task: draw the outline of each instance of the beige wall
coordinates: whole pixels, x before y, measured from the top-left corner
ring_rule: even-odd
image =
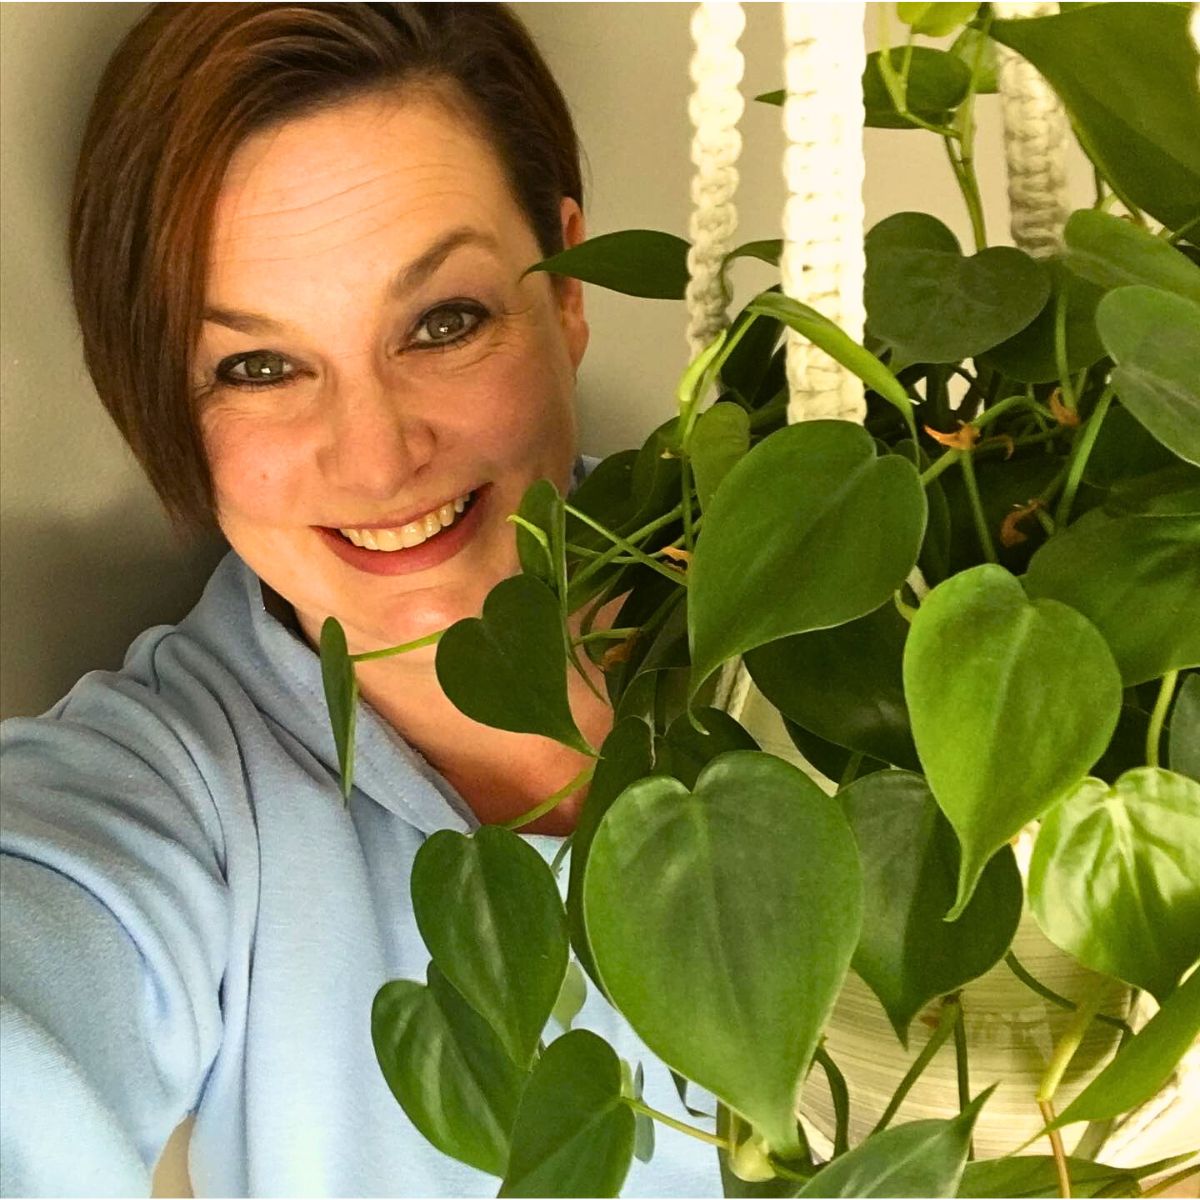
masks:
[[[150,624],[175,620],[190,606],[220,550],[216,544],[179,546],[86,380],[70,308],[63,245],[70,179],[86,106],[109,51],[144,7],[136,4],[9,4],[0,5],[3,148],[2,376],[0,463],[0,714],[41,712],[89,668],[117,666],[130,639]],[[686,108],[690,4],[518,4],[572,102],[586,152],[591,232],[643,226],[687,235],[689,164]],[[685,361],[684,316],[681,304],[638,301],[589,288],[593,341],[579,381],[584,449],[602,454],[634,442],[671,412],[673,384]],[[937,138],[920,132],[869,131],[866,136],[868,224],[907,207],[927,207],[969,241],[965,215]],[[750,102],[744,118],[739,232],[746,239],[776,236],[781,199],[779,110]],[[747,5],[745,94],[752,95],[781,86],[777,4]],[[981,101],[980,160],[990,232],[1005,237],[1005,206],[995,97]],[[770,269],[751,260],[736,267],[739,299],[774,281]]]

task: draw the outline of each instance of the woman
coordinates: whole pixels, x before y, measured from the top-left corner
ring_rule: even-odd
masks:
[[[578,283],[522,273],[532,262],[584,238],[576,141],[562,97],[523,28],[501,5],[182,5],[155,6],[120,46],[100,86],[81,155],[71,230],[73,278],[87,361],[98,391],[173,517],[187,524],[216,520],[232,547],[195,610],[178,626],[151,629],[132,646],[122,672],[89,675],[44,717],[5,725],[2,1169],[5,1194],[144,1191],[165,1139],[187,1112],[197,1113],[189,1162],[198,1194],[488,1195],[497,1180],[444,1157],[417,1133],[389,1093],[373,1056],[368,1020],[374,991],[389,978],[423,979],[428,956],[413,923],[408,884],[412,858],[428,833],[511,819],[579,773],[577,755],[543,739],[483,729],[454,710],[437,686],[431,649],[362,665],[356,788],[343,808],[314,645],[326,615],[342,621],[352,653],[410,641],[477,612],[491,586],[518,569],[509,515],[530,483],[545,476],[565,490],[577,474],[572,382],[588,338]],[[720,1194],[714,1151],[662,1127],[652,1163],[634,1165],[625,1194]],[[645,1067],[648,1101],[682,1118],[667,1072],[595,994],[579,1019]],[[530,841],[549,859],[575,823],[579,794],[530,829]],[[612,717],[576,679],[572,698],[579,725],[596,745]]]

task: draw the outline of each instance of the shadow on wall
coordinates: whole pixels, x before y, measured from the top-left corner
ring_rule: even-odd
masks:
[[[140,498],[136,496],[82,521],[51,510],[43,514],[5,513],[0,554],[0,604],[4,627],[4,666],[0,674],[0,716],[35,715],[57,701],[89,669],[118,669],[130,642],[152,625],[177,622],[191,609],[228,545],[216,533],[183,545],[155,529]]]

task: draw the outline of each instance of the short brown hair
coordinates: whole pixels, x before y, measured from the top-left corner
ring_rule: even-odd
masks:
[[[178,528],[199,529],[213,522],[214,498],[193,396],[191,362],[200,329],[212,218],[227,163],[244,138],[264,128],[366,93],[408,85],[454,83],[497,154],[544,256],[561,249],[560,201],[567,196],[583,205],[577,136],[563,95],[521,21],[503,4],[443,3],[254,4],[166,3],[156,5],[127,35],[105,70],[88,119],[74,189],[70,227],[70,264],[85,361],[98,393]]]

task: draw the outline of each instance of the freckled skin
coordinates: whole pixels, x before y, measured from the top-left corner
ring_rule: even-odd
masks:
[[[494,155],[455,109],[426,94],[358,100],[249,139],[233,158],[218,202],[207,292],[209,306],[262,313],[285,327],[284,333],[242,333],[206,322],[195,364],[203,381],[225,357],[265,349],[282,356],[301,376],[285,386],[244,393],[221,388],[203,405],[202,424],[218,502],[220,524],[230,543],[268,585],[291,602],[308,637],[315,642],[325,615],[342,620],[352,652],[409,641],[478,611],[489,588],[518,569],[513,531],[503,517],[516,509],[525,488],[544,474],[564,488],[575,456],[574,375],[588,338],[577,285],[557,292],[546,274],[518,278],[542,254]],[[365,525],[392,514],[435,505],[486,481],[494,484],[490,520],[455,559],[425,572],[390,578],[362,574],[332,555],[312,526]],[[437,303],[459,298],[477,301],[495,316],[462,347],[423,351],[412,347],[413,327]],[[473,246],[460,247],[414,295],[388,300],[389,279],[444,233],[464,224],[497,238],[499,254]],[[572,240],[582,238],[582,219],[574,202],[564,201],[564,223]]]

